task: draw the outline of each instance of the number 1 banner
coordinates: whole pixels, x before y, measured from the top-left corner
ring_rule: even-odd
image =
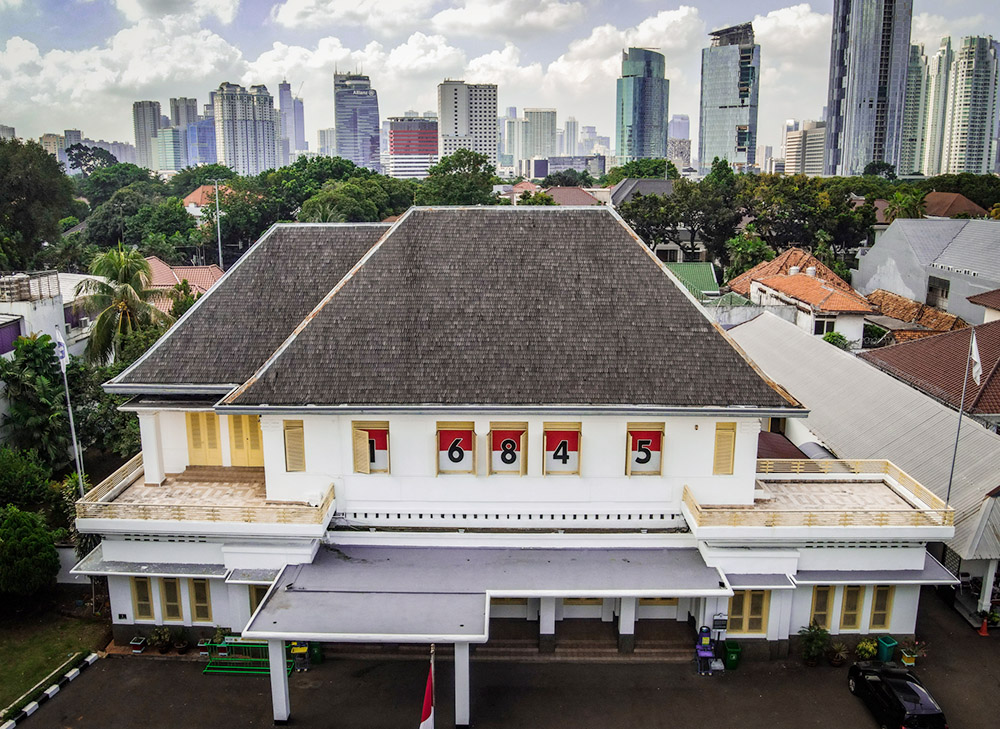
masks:
[[[474,472],[474,431],[470,429],[443,429],[438,431],[438,473],[469,473]]]
[[[544,435],[544,464],[546,473],[579,473],[579,460],[580,430],[545,430]]]

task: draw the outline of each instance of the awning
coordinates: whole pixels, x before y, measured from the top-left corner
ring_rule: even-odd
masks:
[[[521,549],[363,546],[320,549],[312,563],[286,567],[243,631],[244,637],[256,639],[305,639],[350,642],[486,642],[490,597],[662,597],[731,596],[719,570],[706,565],[697,549]]]
[[[70,570],[70,574],[93,576],[140,576],[163,577],[216,578],[227,576],[228,570],[224,565],[189,563],[143,562],[108,560],[103,559],[103,545],[100,545]]]
[[[785,574],[745,573],[747,574],[727,574],[726,578],[733,589],[768,589],[772,590],[795,589],[795,584],[789,575]]]
[[[858,570],[842,571],[832,570],[810,571],[800,571],[792,577],[797,585],[867,585],[871,584],[880,585],[936,585],[959,584],[955,576],[928,553],[925,557],[924,569],[912,570]]]
[[[280,569],[257,569],[235,568],[229,574],[225,580],[227,584],[271,584],[280,573]]]

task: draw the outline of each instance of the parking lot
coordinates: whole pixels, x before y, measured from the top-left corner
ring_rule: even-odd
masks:
[[[693,664],[605,663],[472,663],[472,723],[476,728],[625,726],[634,727],[875,727],[865,707],[846,690],[847,667],[805,668],[797,658],[782,661],[746,663],[735,671],[710,677],[697,676]],[[268,677],[264,676],[201,675],[201,663],[137,658],[110,658],[100,661],[24,723],[29,729],[204,728],[272,726]],[[336,659],[289,678],[293,726],[320,728],[417,726],[427,668],[426,661]],[[917,636],[930,642],[930,655],[922,660],[917,672],[945,709],[951,729],[992,729],[1000,724],[994,697],[1000,689],[1000,636],[980,637],[930,591],[924,592]],[[451,664],[440,662],[438,673],[437,726],[452,726]]]

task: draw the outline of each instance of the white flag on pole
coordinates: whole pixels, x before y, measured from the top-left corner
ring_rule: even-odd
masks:
[[[982,364],[978,347],[975,332],[973,328],[970,349],[970,357],[972,364],[972,376],[978,387],[981,383],[982,369]]]
[[[54,338],[57,358],[60,364],[62,371],[65,372],[68,364],[69,357],[68,349],[58,325],[55,329],[55,336]]]

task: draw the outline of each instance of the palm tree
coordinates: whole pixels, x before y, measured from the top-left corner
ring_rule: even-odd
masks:
[[[90,273],[98,277],[82,281],[76,288],[78,309],[89,312],[99,312],[90,333],[85,355],[92,362],[104,363],[113,360],[119,352],[123,337],[145,326],[169,325],[174,319],[156,307],[153,302],[169,300],[166,291],[148,288],[152,276],[149,264],[138,250],[133,248],[125,249],[120,242],[117,249],[110,249],[95,256],[90,265]]]
[[[926,191],[921,192],[915,191],[908,192],[896,191],[888,202],[884,213],[887,221],[891,223],[898,218],[924,218]]]

